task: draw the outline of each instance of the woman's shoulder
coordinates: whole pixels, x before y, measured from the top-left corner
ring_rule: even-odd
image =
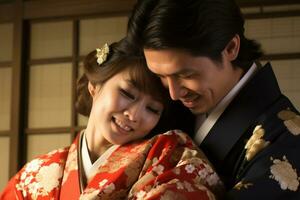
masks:
[[[45,191],[49,192],[51,190],[57,187],[60,179],[62,178],[64,168],[69,149],[68,147],[52,151],[46,154],[38,156],[24,165],[24,166],[10,181],[11,184],[13,184],[16,190],[26,196],[33,194],[37,194],[38,192]],[[53,184],[49,187],[49,180],[51,180]]]
[[[32,160],[25,164],[23,168],[22,168],[20,172],[21,172],[24,174],[28,173],[30,174],[38,172],[39,170],[45,166],[49,166],[51,165],[53,166],[57,164],[59,166],[60,166],[64,165],[67,155],[68,155],[69,147],[64,147],[66,148],[62,148],[54,150],[46,154],[40,155],[36,157]]]
[[[66,157],[69,151],[70,147],[64,147],[66,148],[61,148],[53,150],[45,154],[40,155],[36,157],[32,160],[27,163],[26,165],[28,165],[28,164],[36,162],[38,160],[45,162],[52,161],[50,160],[63,159],[61,158]]]

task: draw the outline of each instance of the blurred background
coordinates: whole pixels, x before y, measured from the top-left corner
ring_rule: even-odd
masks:
[[[110,43],[118,40],[125,36],[128,17],[136,0],[0,0],[0,161],[0,189],[1,191],[11,176],[17,172],[24,163],[38,155],[60,147],[68,146],[79,130],[85,127],[87,119],[77,114],[74,108],[76,79],[82,74],[82,59],[89,51],[101,46],[106,42]],[[298,109],[300,109],[300,0],[237,0],[246,19],[246,36],[258,40],[262,45],[265,55],[262,64],[271,60],[282,91],[288,96]]]

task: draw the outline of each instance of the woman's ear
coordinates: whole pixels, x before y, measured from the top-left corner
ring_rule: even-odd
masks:
[[[236,59],[238,55],[240,47],[240,38],[238,34],[236,34],[228,43],[223,51],[224,56],[230,61],[232,61]]]
[[[96,92],[96,85],[93,85],[89,80],[88,85],[88,89],[90,94],[92,98],[95,96]]]

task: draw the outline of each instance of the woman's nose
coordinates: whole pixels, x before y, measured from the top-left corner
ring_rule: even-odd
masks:
[[[124,110],[124,115],[131,121],[136,122],[141,118],[142,112],[142,107],[143,107],[141,103],[133,103],[133,104],[128,107],[128,108]]]

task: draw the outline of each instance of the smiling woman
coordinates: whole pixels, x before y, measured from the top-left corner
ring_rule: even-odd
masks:
[[[157,76],[150,72],[143,57],[131,55],[125,39],[120,42],[106,45],[88,54],[84,62],[84,73],[78,83],[78,101],[76,105],[79,112],[89,117],[86,129],[80,132],[70,147],[53,151],[37,158],[25,165],[17,175],[13,177],[1,195],[0,199],[60,199],[159,199],[163,198],[172,199],[213,199],[222,192],[223,188],[219,178],[203,155],[188,136],[179,130],[172,130],[162,134],[157,134],[176,127],[181,128],[179,120],[175,127],[169,119],[171,114],[176,121],[176,116],[169,112],[171,103],[168,93]],[[148,139],[144,139],[147,135]]]

